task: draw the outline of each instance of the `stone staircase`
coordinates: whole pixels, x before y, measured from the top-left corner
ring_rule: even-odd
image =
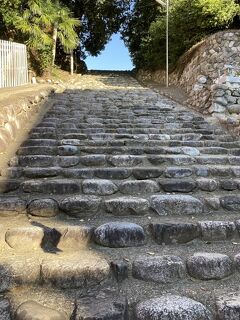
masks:
[[[219,127],[209,123],[200,115],[140,85],[130,76],[122,74],[95,74],[81,77],[63,93],[54,95],[53,107],[44,116],[41,122],[30,132],[29,136],[9,162],[9,168],[1,170],[0,191],[0,258],[0,319],[35,320],[127,320],[203,320],[208,319],[231,320],[240,319],[240,216],[240,141]]]

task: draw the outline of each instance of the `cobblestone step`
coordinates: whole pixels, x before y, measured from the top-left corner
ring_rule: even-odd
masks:
[[[0,320],[15,320],[37,319],[48,320],[157,320],[240,320],[240,310],[239,284],[240,278],[240,215],[240,143],[238,137],[233,136],[215,124],[208,123],[202,116],[148,89],[142,87],[130,76],[109,74],[93,76],[81,76],[63,93],[55,95],[53,106],[31,132],[9,163],[9,168],[1,169],[0,190]]]
[[[123,145],[128,146],[136,146],[140,147],[140,150],[143,146],[152,147],[165,147],[163,146],[172,147],[177,147],[186,146],[199,148],[200,147],[211,147],[228,148],[226,149],[235,148],[240,148],[240,142],[236,141],[232,142],[221,142],[213,140],[203,141],[181,141],[177,140],[171,141],[167,140],[139,141],[124,140],[119,139],[118,141],[100,141],[86,140],[88,141],[77,139],[63,139],[59,141],[55,139],[49,139],[43,138],[45,139],[29,139],[24,142],[22,146],[24,147],[29,146],[47,146],[52,147],[50,146],[64,145],[64,144],[68,145],[72,145],[85,147],[90,146],[88,147],[95,146],[119,146]]]
[[[177,222],[162,222],[161,221],[141,225],[125,221],[120,219],[114,222],[108,222],[98,226],[85,225],[49,227],[37,222],[33,222],[37,226],[17,227],[4,230],[4,225],[0,226],[2,234],[1,233],[0,244],[1,248],[12,249],[22,252],[32,250],[42,249],[47,252],[67,251],[71,251],[75,252],[86,247],[91,243],[110,248],[116,248],[148,246],[154,243],[163,246],[175,246],[190,243],[198,243],[202,245],[205,243],[216,243],[220,241],[228,241],[239,245],[240,231],[240,220],[237,219],[233,221],[229,220],[202,220],[191,222],[184,220]],[[39,200],[32,200],[28,207],[28,213],[32,218],[37,217],[40,212],[46,213],[51,209],[49,201],[45,201],[45,208],[43,205],[38,209]]]
[[[59,176],[67,178],[78,179],[88,179],[95,178],[117,180],[123,180],[129,178],[134,178],[138,180],[153,178],[170,178],[182,180],[187,178],[202,179],[215,179],[221,182],[227,180],[227,181],[236,180],[240,177],[240,166],[234,166],[204,165],[182,166],[166,166],[162,165],[161,167],[157,166],[133,167],[115,167],[69,168],[62,168],[58,166],[54,167],[11,167],[1,172],[2,177],[10,179],[20,178],[20,177],[25,176],[28,178],[37,178],[35,179]]]
[[[240,155],[240,148],[229,149],[225,148],[209,147],[199,147],[197,148],[184,146],[182,147],[157,147],[153,148],[149,147],[135,147],[123,146],[122,143],[116,144],[116,146],[97,146],[95,147],[74,145],[70,144],[68,145],[66,140],[66,144],[64,143],[57,147],[41,146],[21,147],[16,154],[21,155],[63,155],[68,156],[75,155],[79,155],[87,153],[119,154],[126,153],[131,155],[152,154],[160,155],[169,154],[185,154],[194,156],[202,154],[221,155]]]
[[[21,167],[50,167],[59,166],[64,168],[69,167],[102,167],[106,166],[117,167],[148,166],[164,166],[169,165],[176,166],[199,165],[223,165],[240,166],[240,157],[236,156],[218,155],[209,155],[191,156],[183,154],[173,155],[159,155],[153,154],[145,155],[117,154],[110,155],[101,153],[97,154],[93,154],[91,154],[80,156],[64,156],[42,155],[21,155],[13,159],[13,166],[19,165]]]
[[[22,193],[76,194],[82,193],[84,194],[101,196],[122,195],[134,195],[149,194],[156,193],[164,194],[162,193],[196,194],[199,196],[206,196],[206,193],[213,193],[217,196],[217,192],[230,192],[240,190],[240,179],[198,178],[189,177],[183,178],[170,177],[166,178],[162,177],[163,172],[156,169],[140,170],[140,169],[133,171],[116,168],[119,170],[112,170],[109,168],[106,170],[97,170],[91,169],[87,170],[81,169],[66,169],[62,170],[54,167],[52,168],[40,168],[34,169],[30,168],[24,170],[25,176],[32,178],[28,180],[12,179],[7,178],[0,181],[0,191],[3,193],[16,192],[16,190]],[[111,178],[110,174],[114,177],[110,180],[105,178]],[[60,173],[64,178],[59,177]],[[133,174],[133,178],[129,177]],[[187,172],[187,169],[182,173]],[[95,179],[94,175],[98,176]]]
[[[209,213],[214,215],[221,211],[229,214],[238,212],[240,208],[240,198],[238,193],[227,192],[224,190],[220,193],[216,190],[215,192],[207,193],[198,192],[189,194],[172,192],[173,193],[155,193],[158,186],[155,182],[148,183],[144,182],[145,194],[136,193],[136,185],[128,184],[123,186],[126,188],[127,194],[117,192],[118,188],[113,182],[96,183],[91,180],[85,180],[82,187],[78,180],[58,180],[33,180],[25,181],[21,187],[22,192],[18,194],[12,189],[8,189],[9,193],[3,194],[0,198],[0,216],[22,213],[26,212],[27,203],[34,199],[39,201],[45,203],[45,199],[53,199],[56,203],[55,207],[60,207],[61,211],[76,218],[84,218],[103,215],[107,214],[115,216],[143,216],[147,215],[172,216],[179,216],[183,215],[198,216]],[[58,210],[52,214],[52,216],[58,215]],[[7,188],[4,185],[3,189]]]

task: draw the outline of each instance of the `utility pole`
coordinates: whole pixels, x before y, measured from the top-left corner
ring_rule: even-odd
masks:
[[[166,87],[170,86],[169,85],[169,0],[165,0],[167,1],[165,2],[162,0],[156,0],[157,3],[165,7],[166,9]]]

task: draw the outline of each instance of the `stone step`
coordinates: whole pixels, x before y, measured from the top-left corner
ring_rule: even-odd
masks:
[[[154,121],[161,120],[167,120],[164,122],[174,121],[189,122],[193,124],[195,123],[208,124],[204,118],[198,117],[193,114],[189,114],[185,111],[177,110],[167,110],[165,113],[162,109],[159,113],[159,109],[146,111],[146,107],[144,107],[143,113],[136,110],[130,110],[130,106],[124,110],[123,109],[121,104],[118,108],[118,112],[113,112],[112,108],[107,109],[103,109],[97,110],[90,107],[91,102],[89,101],[84,109],[82,105],[78,108],[75,104],[73,112],[70,109],[70,115],[65,112],[64,108],[61,108],[62,114],[59,114],[58,110],[54,109],[54,107],[44,116],[43,121],[48,122],[57,122],[61,117],[61,121],[65,122],[64,116],[68,119],[74,113],[79,111],[78,116],[80,120],[84,120],[90,123],[110,122],[111,120],[116,121],[123,120],[127,121],[132,117],[136,122],[139,119],[143,121],[147,121],[149,119]],[[54,111],[57,113],[54,116]],[[104,116],[108,116],[107,118]]]
[[[157,147],[153,148],[149,147],[137,147],[121,146],[121,143],[118,147],[117,141],[115,146],[104,146],[106,147],[97,146],[93,147],[89,146],[80,146],[63,144],[57,147],[43,146],[39,146],[21,147],[17,152],[18,155],[63,155],[67,156],[76,155],[80,155],[86,153],[119,154],[123,154],[125,153],[133,155],[150,154],[162,155],[165,154],[185,154],[194,156],[197,155],[209,154],[212,155],[229,155],[240,156],[240,148],[229,149],[225,148],[215,147],[200,147],[196,148],[192,147]],[[61,142],[63,143],[67,142],[66,140]]]
[[[140,178],[134,179],[130,179],[131,171],[122,169],[115,170],[111,171],[111,169],[105,170],[94,170],[72,169],[61,171],[54,167],[48,168],[44,171],[40,168],[37,170],[25,169],[25,175],[29,175],[33,179],[23,181],[19,179],[0,180],[0,193],[6,193],[18,190],[21,192],[33,193],[68,194],[81,192],[84,194],[103,196],[118,195],[145,195],[153,193],[197,193],[204,196],[204,192],[209,192],[234,191],[240,189],[240,179],[192,178],[158,178],[163,172],[163,170],[140,170],[132,172],[134,176],[139,174]],[[105,175],[110,178],[107,172],[116,176],[115,179],[98,178],[93,178],[93,174],[101,175]],[[64,178],[61,177],[55,178],[60,172]],[[84,179],[89,173],[92,177]],[[150,176],[144,178],[140,175]],[[122,181],[121,176],[126,180]],[[187,169],[184,171],[187,173]]]
[[[106,75],[83,75],[68,85],[65,91],[54,96],[53,106],[44,116],[41,122],[29,132],[29,137],[10,161],[8,169],[1,169],[0,194],[0,319],[82,320],[154,320],[158,319],[181,320],[233,320],[240,319],[240,300],[238,286],[240,278],[240,260],[239,256],[240,230],[239,214],[240,206],[240,143],[238,137],[231,135],[218,125],[209,123],[200,115],[140,85],[128,75],[119,76],[113,73]]]
[[[74,139],[87,140],[85,139],[94,140],[100,140],[106,141],[118,139],[133,140],[145,141],[148,140],[161,140],[186,141],[204,141],[213,140],[221,142],[233,142],[236,140],[234,137],[227,135],[204,135],[197,133],[175,134],[170,135],[166,133],[162,134],[138,134],[134,135],[128,134],[110,134],[105,133],[91,134],[86,135],[81,133],[64,133],[50,132],[46,132],[38,133],[34,132],[29,134],[29,139],[40,139],[41,137],[47,139]]]
[[[70,319],[75,320],[79,319],[86,320],[91,319],[96,320],[100,319],[123,320],[150,320],[161,319],[163,314],[166,320],[188,319],[197,320],[201,319],[208,320],[218,319],[235,320],[239,319],[239,295],[237,291],[230,293],[218,292],[217,296],[213,298],[210,305],[206,298],[200,297],[192,297],[191,293],[177,295],[176,293],[160,293],[150,298],[144,297],[134,303],[131,301],[131,297],[128,297],[118,294],[116,289],[110,292],[105,289],[100,291],[98,297],[88,297],[75,299],[74,303],[61,296],[52,290],[43,288],[39,288],[40,300],[36,293],[28,288],[24,290],[25,297],[34,297],[28,300],[21,296],[10,302],[8,298],[1,298],[0,303],[1,309],[4,313],[5,319],[10,319],[10,310],[11,308],[16,320],[39,318],[37,319],[48,319],[65,320]]]
[[[28,268],[24,269],[24,262],[21,255],[16,254],[15,258],[6,256],[2,263],[0,273],[1,282],[0,293],[23,284],[40,283],[41,279],[44,284],[50,284],[64,289],[71,288],[80,288],[85,285],[89,286],[93,286],[107,279],[110,275],[110,266],[107,260],[100,257],[100,253],[96,251],[94,253],[89,250],[82,250],[75,254],[58,253],[58,257],[52,260],[48,253],[42,255],[43,260],[39,261],[35,255],[28,259]],[[182,257],[175,255],[161,255],[153,252],[152,255],[135,254],[129,260],[128,267],[132,273],[131,276],[136,279],[164,284],[170,284],[186,280],[190,281],[190,277],[195,279],[204,281],[209,280],[220,280],[239,272],[240,260],[239,253],[232,257],[226,254],[211,252],[197,252],[193,254]],[[127,247],[132,246],[132,242],[136,243],[138,235],[134,234],[134,239],[127,238],[121,239],[124,243],[117,243],[118,247]],[[25,240],[22,245],[27,245]],[[101,233],[100,237],[105,237]],[[118,239],[114,239],[116,244]],[[140,238],[138,241],[141,246]],[[81,261],[78,260],[81,256]]]
[[[154,315],[161,315],[162,305],[160,299],[165,300],[165,315],[172,319],[180,319],[183,303],[187,303],[189,319],[200,319],[204,310],[203,319],[216,319],[218,312],[226,312],[223,307],[228,303],[232,315],[240,315],[236,303],[237,291],[234,284],[239,278],[239,259],[238,248],[229,250],[230,246],[224,243],[224,249],[218,252],[216,245],[210,245],[203,251],[204,246],[200,246],[200,251],[195,251],[194,246],[178,246],[176,250],[172,247],[164,246],[160,255],[156,246],[146,247],[130,247],[127,252],[114,247],[109,248],[104,247],[99,251],[94,245],[91,250],[83,250],[76,254],[63,252],[54,257],[45,252],[41,254],[41,258],[37,260],[36,255],[40,255],[40,250],[27,259],[27,268],[23,269],[26,258],[20,255],[18,250],[13,259],[6,254],[3,264],[5,269],[0,271],[0,278],[8,281],[1,281],[1,290],[2,294],[8,290],[12,295],[13,310],[18,314],[23,311],[31,317],[33,312],[40,312],[40,317],[48,310],[48,315],[56,309],[59,313],[66,312],[64,319],[76,319],[80,316],[89,317],[97,317],[110,315],[110,319],[117,319],[122,311],[122,319],[137,319],[136,315],[146,311],[146,319],[151,319],[152,314],[147,308],[151,306],[149,298],[153,302],[153,296],[158,299],[154,308]],[[56,303],[52,309],[45,309],[55,296],[62,301],[62,291],[55,291],[54,287],[62,289],[67,294],[68,289],[80,289],[86,286],[90,289],[97,288],[98,297],[87,296],[77,299],[72,295],[72,308],[68,308],[71,296],[67,295],[67,300],[64,310],[58,306],[64,305]],[[41,305],[42,298],[46,299],[40,308],[32,303],[26,303],[30,293],[31,299]],[[16,293],[13,289],[24,284],[24,289],[18,290],[19,299],[13,299]],[[36,301],[36,290],[31,289],[31,284],[38,288],[38,293],[42,297]],[[179,297],[174,296],[175,308],[170,303],[173,292],[179,294]],[[96,229],[96,234],[102,235],[104,225]],[[0,302],[0,311],[4,307],[9,311],[6,307],[7,300]],[[117,301],[115,295],[119,289],[125,298],[117,297]],[[22,299],[21,290],[24,294],[24,301],[18,302]],[[231,291],[226,293],[223,288],[227,288]],[[94,261],[94,267],[88,265]],[[114,299],[113,307],[109,308]],[[101,258],[107,255],[107,260]],[[221,289],[216,291],[216,285]],[[99,283],[103,287],[98,289]],[[81,255],[81,263],[78,261]],[[103,288],[106,282],[107,288]],[[228,319],[238,319],[229,317]],[[235,301],[234,305],[230,302]],[[185,300],[191,298],[191,301]],[[118,289],[114,289],[115,285]]]
[[[110,267],[107,261],[98,254],[94,253],[89,250],[79,250],[78,252],[67,254],[58,253],[57,257],[52,255],[53,254],[36,252],[35,254],[31,254],[27,259],[25,255],[19,253],[14,255],[14,257],[6,253],[4,258],[1,262],[0,276],[1,280],[0,291],[1,293],[14,288],[26,285],[40,285],[41,283],[64,289],[73,288],[78,288],[93,287],[106,280],[110,277]]]
[[[152,193],[144,195],[127,195],[121,194],[106,196],[87,194],[82,194],[74,190],[81,189],[77,183],[69,182],[63,185],[59,181],[52,183],[45,182],[33,184],[27,183],[23,184],[23,189],[26,193],[22,193],[20,198],[14,194],[8,195],[2,195],[0,198],[0,210],[1,216],[7,216],[16,215],[28,212],[32,205],[36,208],[34,215],[45,216],[55,216],[62,212],[71,217],[83,219],[88,218],[98,217],[105,214],[117,217],[126,216],[136,216],[143,217],[147,215],[151,217],[162,216],[191,216],[195,217],[207,214],[218,214],[218,212],[224,212],[228,214],[239,212],[240,206],[240,198],[238,194],[232,194],[224,192],[210,195],[201,193],[192,195],[184,194],[170,194]]]
[[[2,170],[1,175],[4,179],[2,180],[10,179],[8,180],[24,177],[35,179],[53,177],[58,177],[76,179],[90,179],[95,178],[117,180],[123,180],[129,178],[140,180],[158,178],[179,179],[179,180],[188,178],[199,179],[214,179],[221,182],[222,186],[227,179],[227,185],[232,180],[237,180],[240,176],[240,166],[232,166],[222,165],[224,166],[206,165],[180,166],[166,166],[162,165],[161,167],[157,166],[133,167],[116,167],[82,168],[62,168],[57,166],[55,167],[12,167]]]
[[[195,133],[206,134],[211,134],[215,133],[219,134],[221,133],[217,130],[210,130],[198,128],[194,127],[196,126],[185,128],[173,128],[175,127],[173,126],[178,127],[178,125],[174,124],[171,129],[169,124],[168,128],[164,127],[152,128],[113,128],[115,129],[107,128],[89,128],[81,129],[81,133],[89,135],[89,134],[104,133],[130,134],[150,134],[148,133],[156,134],[160,134],[164,132],[166,134],[189,133],[191,133],[194,131]],[[73,133],[79,131],[79,128],[71,129],[58,127],[58,131],[63,133],[65,132],[69,132]],[[42,131],[44,131],[44,127],[41,127]]]
[[[41,123],[60,123],[58,122],[66,123],[70,117],[72,118],[74,124],[82,123],[97,124],[118,123],[120,122],[129,123],[129,120],[136,122],[146,123],[151,122],[155,123],[159,121],[162,123],[174,123],[172,122],[194,125],[211,126],[212,129],[218,127],[210,124],[205,120],[200,118],[194,117],[192,113],[192,115],[187,115],[178,110],[178,111],[163,112],[158,110],[154,111],[149,110],[143,114],[137,114],[136,112],[132,112],[128,110],[122,111],[115,113],[110,109],[106,113],[103,109],[101,110],[92,110],[88,106],[86,109],[80,108],[76,110],[72,113],[70,109],[68,114],[64,113],[60,114],[56,112],[55,116],[53,108],[50,113],[46,114]],[[79,122],[74,117],[77,113]]]
[[[179,129],[169,128],[162,128],[164,129],[157,128],[153,130],[153,128],[146,128],[142,129],[134,128],[90,128],[83,129],[77,128],[64,128],[58,127],[60,128],[50,127],[36,127],[31,130],[29,134],[40,133],[57,133],[58,135],[65,134],[80,134],[90,136],[94,136],[97,134],[112,135],[116,135],[117,140],[119,135],[126,135],[128,138],[135,134],[162,134],[164,130],[164,134],[176,135],[177,134],[191,134],[196,133],[194,134],[210,135],[214,134],[213,130],[200,129],[194,128],[183,128]],[[215,134],[219,135],[222,133],[216,130]]]
[[[165,147],[163,146],[172,147],[184,146],[195,147],[214,147],[230,149],[230,148],[234,148],[238,149],[240,146],[240,142],[237,141],[233,142],[227,142],[211,141],[213,140],[207,141],[181,141],[177,140],[173,141],[167,140],[159,140],[137,141],[120,139],[115,141],[96,141],[92,140],[68,139],[57,140],[55,139],[46,139],[29,139],[25,141],[22,145],[22,147],[37,146],[44,146],[49,147],[66,144],[74,145],[79,146],[89,146],[87,147],[94,146],[120,146],[118,145],[127,146],[139,146],[140,148],[144,146],[149,147]]]
[[[95,124],[97,128],[117,125],[123,128],[130,128],[134,125],[135,126],[152,128],[151,127],[152,124],[154,127],[167,128],[172,125],[175,128],[181,127],[184,128],[189,128],[210,129],[216,132],[222,131],[226,134],[228,133],[223,129],[221,127],[212,125],[205,121],[197,121],[182,120],[175,116],[171,117],[167,115],[160,117],[156,113],[149,116],[149,114],[146,116],[137,116],[134,114],[123,115],[119,113],[114,117],[111,116],[110,112],[106,113],[101,116],[105,118],[84,118],[83,111],[79,110],[76,114],[68,114],[70,115],[62,114],[60,115],[56,114],[57,117],[53,121],[50,114],[41,121],[37,126],[39,128],[43,127],[47,127],[62,128],[61,124],[66,127],[69,127],[70,129],[79,128],[86,128],[87,123],[91,129]],[[90,110],[86,111],[91,114]],[[71,126],[68,124],[71,123]]]
[[[94,219],[91,224],[86,225],[82,224],[84,222],[75,221],[76,225],[63,225],[52,227],[33,220],[41,216],[47,217],[51,207],[50,200],[43,199],[30,201],[27,211],[31,219],[31,226],[10,228],[4,231],[4,225],[0,226],[1,230],[0,245],[1,249],[13,249],[20,252],[27,252],[30,250],[43,250],[46,252],[56,252],[60,251],[69,252],[75,252],[81,249],[85,249],[90,245],[94,244],[98,246],[113,248],[120,248],[144,246],[149,247],[153,244],[163,246],[167,250],[171,250],[187,243],[192,247],[200,245],[204,246],[204,243],[208,245],[224,241],[230,241],[228,245],[239,245],[240,233],[240,219],[231,220],[227,217],[219,217],[223,220],[198,220],[197,216],[194,221],[188,218],[182,217],[179,221],[173,218],[164,222],[157,217],[153,218],[153,223],[148,220],[140,224],[129,222],[126,217],[124,222],[121,217],[113,222],[109,222],[96,226]],[[46,224],[52,224],[51,220]],[[139,221],[139,218],[134,219]]]
[[[19,165],[21,167],[51,167],[58,166],[63,168],[74,167],[102,167],[107,166],[116,167],[123,166],[121,167],[144,166],[164,166],[168,165],[179,166],[202,165],[223,165],[240,166],[240,157],[236,156],[218,155],[210,155],[191,156],[183,154],[171,155],[142,155],[120,154],[113,155],[99,154],[88,154],[90,155],[78,156],[57,156],[57,157],[49,155],[22,155],[14,158],[10,163],[11,166]]]

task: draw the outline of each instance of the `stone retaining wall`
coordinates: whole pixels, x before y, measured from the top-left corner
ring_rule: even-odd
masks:
[[[224,125],[234,133],[239,135],[240,131],[240,77],[235,77],[231,76],[229,77],[225,77],[224,81],[220,78],[218,82],[211,87],[211,98],[212,104],[208,110],[211,114],[213,116],[218,119],[220,123]]]
[[[186,102],[187,105],[191,105],[195,109],[205,114],[212,114],[212,108],[214,93],[212,91],[213,85],[218,81],[217,79],[226,73],[225,65],[231,65],[236,66],[240,65],[240,30],[230,30],[228,31],[222,31],[212,35],[193,47],[181,57],[176,68],[169,76],[169,80],[170,84],[181,87],[188,94],[189,98]],[[136,77],[140,80],[152,80],[161,83],[165,83],[165,71],[161,70],[153,72],[143,70],[139,70]]]
[[[34,123],[41,113],[41,110],[43,106],[43,101],[55,90],[51,87],[45,87],[41,89],[37,88],[31,91],[27,88],[18,94],[9,94],[9,92],[0,92],[1,99],[0,106],[0,154],[3,154],[7,152],[11,144],[15,142],[20,140],[20,136],[21,136],[32,127]]]

